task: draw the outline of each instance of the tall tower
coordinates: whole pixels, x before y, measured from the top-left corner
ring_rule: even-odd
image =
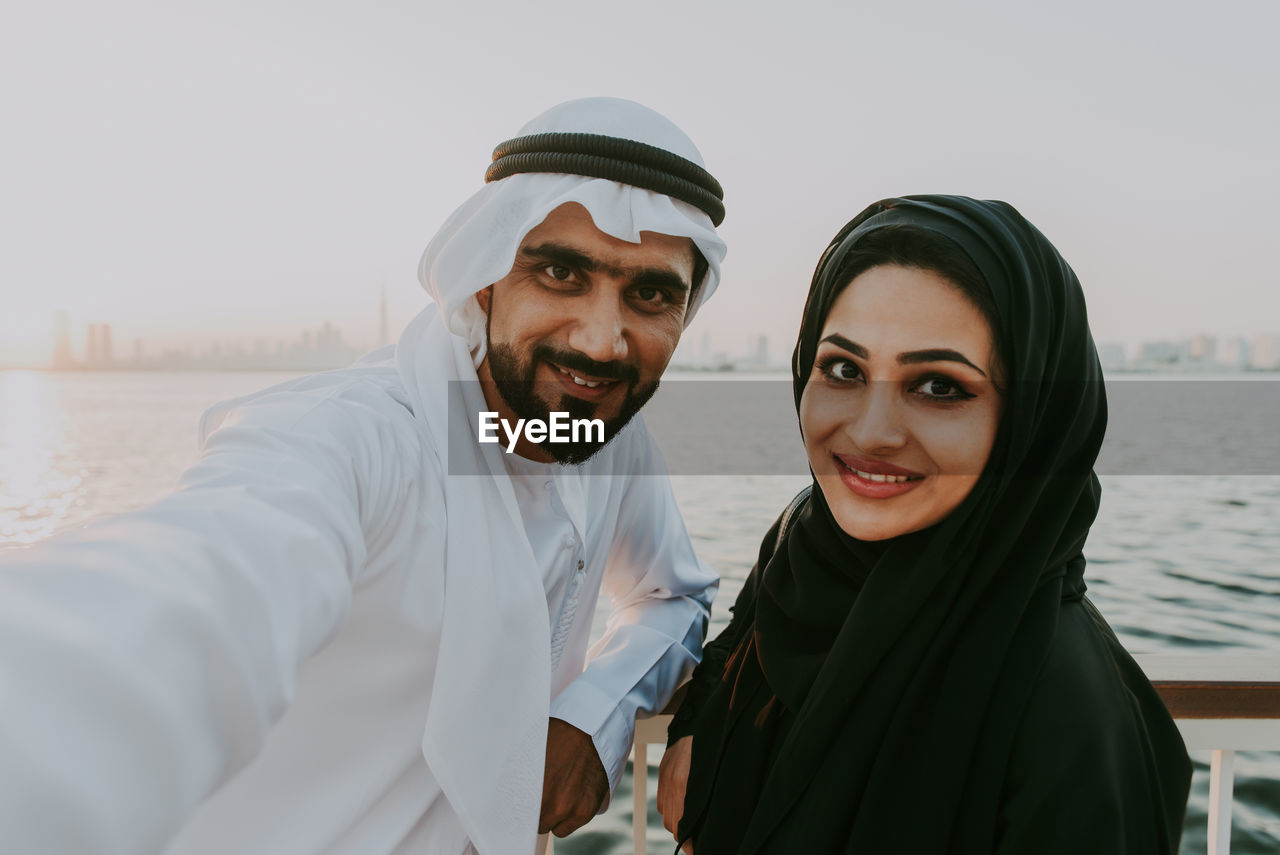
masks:
[[[381,293],[379,315],[379,333],[378,346],[383,346],[390,343],[387,300],[387,290],[385,284],[381,288]]]
[[[68,314],[65,310],[59,310],[54,314],[53,368],[58,369],[64,369],[69,368],[73,365]]]
[[[105,323],[100,325],[100,335],[99,339],[100,353],[100,360],[101,364],[109,366],[113,363],[114,359],[112,336],[112,332],[110,324]]]

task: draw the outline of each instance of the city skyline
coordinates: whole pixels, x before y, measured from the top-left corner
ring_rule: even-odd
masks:
[[[841,225],[876,198],[923,192],[957,193],[1012,202],[1053,241],[1081,277],[1097,341],[1244,335],[1280,328],[1280,287],[1267,250],[1278,230],[1280,122],[1270,104],[1280,60],[1270,41],[1280,22],[1280,5],[1245,1],[1223,14],[1201,4],[1087,0],[1061,8],[1008,4],[851,4],[806,0],[788,5],[651,3],[645,15],[561,0],[540,11],[519,5],[223,3],[190,7],[125,0],[108,6],[73,0],[70,6],[24,5],[14,11],[0,65],[19,86],[6,106],[5,251],[0,257],[0,363],[46,361],[54,310],[66,307],[77,322],[111,322],[117,348],[139,336],[161,348],[232,334],[248,341],[333,321],[354,341],[375,340],[377,288],[386,285],[394,334],[427,302],[416,277],[420,254],[441,223],[480,186],[492,149],[536,113],[564,99],[603,94],[631,98],[661,111],[688,132],[726,192],[723,288],[701,311],[688,334],[736,344],[750,334],[793,340],[814,263]],[[619,63],[626,51],[647,57],[657,44],[681,62]],[[423,51],[422,32],[448,33]]]
[[[276,336],[258,336],[248,339],[243,335],[211,333],[203,342],[184,341],[180,346],[148,346],[145,337],[134,335],[127,348],[117,349],[112,322],[92,321],[82,327],[83,347],[76,347],[76,330],[67,311],[61,308],[54,314],[50,357],[46,362],[31,362],[21,365],[7,365],[0,360],[0,370],[25,367],[64,370],[138,369],[149,370],[208,368],[230,370],[244,369],[311,370],[329,369],[349,364],[365,352],[392,343],[386,287],[380,293],[376,321],[377,334],[372,343],[344,341],[344,331],[326,318],[317,328],[294,330],[292,340]]]
[[[187,340],[180,346],[158,347],[138,335],[120,350],[111,322],[91,321],[80,328],[82,347],[76,347],[77,331],[65,309],[54,314],[47,360],[15,364],[0,363],[0,371],[29,368],[60,370],[325,370],[346,366],[363,354],[394,341],[400,331],[392,332],[385,287],[380,293],[376,317],[376,337],[372,342],[348,339],[345,330],[326,319],[318,327],[297,329],[283,335],[247,337],[228,331],[220,337],[213,331],[201,342]],[[1187,337],[1172,336],[1132,342],[1098,341],[1099,359],[1106,370],[1280,370],[1280,334],[1260,331],[1248,336],[1200,333]],[[725,345],[711,331],[688,331],[682,337],[671,359],[672,368],[726,370],[786,370],[790,349],[789,339],[776,352],[767,333],[758,331],[740,335],[737,345]]]

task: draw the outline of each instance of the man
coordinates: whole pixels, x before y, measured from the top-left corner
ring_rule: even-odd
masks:
[[[485,187],[454,213],[427,247],[419,273],[435,303],[409,326],[395,349],[373,354],[352,369],[308,377],[220,406],[205,416],[203,454],[172,495],[153,505],[3,556],[0,572],[0,825],[5,852],[69,853],[530,853],[538,831],[567,834],[601,809],[624,767],[636,710],[660,707],[697,659],[716,580],[691,551],[656,447],[634,414],[655,387],[684,326],[718,283],[720,194],[688,138],[663,117],[629,101],[591,99],[558,106],[534,120],[496,156]],[[606,433],[561,443],[517,427],[512,442],[487,442],[482,424],[526,425],[561,412],[606,426]],[[616,605],[605,636],[587,653],[591,617],[601,588]]]

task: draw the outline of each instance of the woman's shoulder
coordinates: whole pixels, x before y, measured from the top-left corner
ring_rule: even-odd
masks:
[[[1151,684],[1088,599],[1062,603],[1058,623],[1033,687],[1018,734],[1019,743],[1031,742],[1042,750],[1048,745],[1065,754],[1081,750],[1108,752],[1119,750],[1119,743],[1131,741],[1146,714],[1153,712],[1168,717],[1162,706],[1148,710],[1151,700],[1160,703]]]
[[[1081,777],[1115,781],[1118,770],[1146,767],[1151,758],[1161,767],[1176,761],[1186,762],[1186,753],[1176,726],[1156,690],[1092,603],[1085,599],[1062,604],[1057,625],[1015,735],[1014,754],[1038,764],[1051,761],[1076,771]]]
[[[1117,705],[1127,706],[1125,700],[1128,690],[1122,665],[1129,657],[1106,624],[1085,599],[1072,602],[1064,602],[1059,610],[1058,624],[1049,644],[1032,696],[1038,706],[1060,709],[1064,707],[1078,711],[1084,719],[1098,719],[1097,712],[1109,710]]]
[[[1041,829],[1044,817],[1067,805],[1085,826],[1070,832],[1101,841],[1129,841],[1133,846],[1122,851],[1167,851],[1176,845],[1190,777],[1190,763],[1175,724],[1151,684],[1089,601],[1063,602],[1057,627],[1015,733],[1004,785],[1003,810],[1005,830],[1010,839],[1018,837],[1018,829]]]

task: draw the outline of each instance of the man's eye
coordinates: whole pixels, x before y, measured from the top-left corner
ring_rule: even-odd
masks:
[[[664,312],[682,305],[684,297],[683,293],[658,285],[637,285],[629,291],[629,299],[638,310],[654,314]]]
[[[544,271],[549,277],[558,281],[567,282],[573,280],[573,271],[568,267],[563,265],[553,264],[545,267]]]

